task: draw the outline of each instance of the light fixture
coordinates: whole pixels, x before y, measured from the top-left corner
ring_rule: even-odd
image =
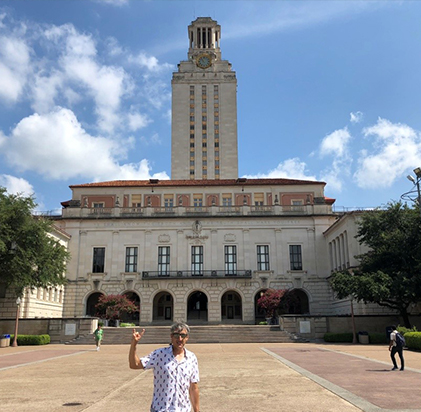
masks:
[[[415,184],[416,182],[416,181],[412,175],[407,175],[407,179],[411,181],[411,182]]]
[[[417,177],[417,178],[421,178],[421,167],[418,167],[413,170]]]

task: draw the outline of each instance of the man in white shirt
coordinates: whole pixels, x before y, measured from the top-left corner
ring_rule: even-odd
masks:
[[[401,366],[400,370],[404,372],[404,365],[403,348],[402,346],[398,346],[396,342],[396,337],[397,333],[400,333],[396,330],[396,326],[392,326],[393,331],[390,334],[389,351],[391,352],[390,355],[393,363],[393,367],[392,370],[397,370],[398,368],[395,357],[396,353],[398,353],[401,362]]]
[[[140,358],[136,353],[136,347],[145,332],[145,328],[139,333],[134,328],[129,354],[129,365],[131,369],[153,369],[154,373],[154,393],[150,411],[153,412],[191,412],[192,406],[194,412],[200,412],[199,403],[199,387],[198,389],[199,375],[198,364],[196,356],[190,351],[185,348],[189,336],[190,330],[188,325],[184,323],[175,323],[171,328],[171,345],[154,351],[150,355]]]

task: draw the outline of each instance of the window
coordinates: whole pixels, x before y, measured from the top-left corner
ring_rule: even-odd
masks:
[[[138,248],[136,247],[126,247],[126,253],[125,268],[125,272],[137,272],[137,266]]]
[[[203,198],[201,194],[194,194],[193,197],[193,203],[194,207],[202,207],[203,203]]]
[[[223,206],[227,206],[228,207],[232,206],[232,199],[231,194],[223,194],[222,197],[222,202]]]
[[[226,246],[224,247],[225,251],[225,274],[228,275],[236,275],[237,269],[237,259],[236,246],[234,245],[229,245],[231,246]]]
[[[131,198],[132,203],[132,207],[141,207],[141,194],[135,194],[137,195],[132,195]]]
[[[103,247],[94,247],[93,252],[93,265],[92,272],[95,273],[104,273],[105,253],[105,248]]]
[[[257,269],[261,271],[266,271],[270,270],[269,259],[269,246],[267,245],[257,245]]]
[[[165,194],[164,197],[164,202],[165,208],[172,208],[174,204],[174,202],[173,195],[169,194]],[[193,160],[193,164],[194,166],[194,162]]]
[[[254,196],[254,200],[255,206],[263,206],[264,202],[264,194],[262,193],[255,193]]]
[[[104,208],[104,203],[102,202],[93,202],[92,207],[95,208]]]
[[[192,274],[195,275],[203,275],[203,246],[192,246],[191,253],[191,266]]]
[[[169,275],[170,263],[170,247],[168,246],[161,246],[159,247],[158,248],[158,275],[161,276],[165,276]]]
[[[291,270],[302,270],[302,258],[301,245],[291,245],[289,246],[290,254],[290,264]]]

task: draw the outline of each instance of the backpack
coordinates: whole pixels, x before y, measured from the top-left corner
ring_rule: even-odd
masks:
[[[402,348],[406,345],[405,339],[398,331],[396,334],[395,340],[396,338],[396,343],[397,347]]]

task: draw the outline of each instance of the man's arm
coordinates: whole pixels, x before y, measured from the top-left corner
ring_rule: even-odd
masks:
[[[193,409],[194,412],[200,412],[199,394],[199,390],[198,383],[196,382],[192,383],[191,384],[189,390],[190,397]]]
[[[136,348],[138,343],[142,337],[145,332],[144,328],[140,333],[133,329],[132,341],[131,342],[129,354],[129,367],[132,369],[144,369],[143,365],[140,360],[137,354],[136,353]]]

